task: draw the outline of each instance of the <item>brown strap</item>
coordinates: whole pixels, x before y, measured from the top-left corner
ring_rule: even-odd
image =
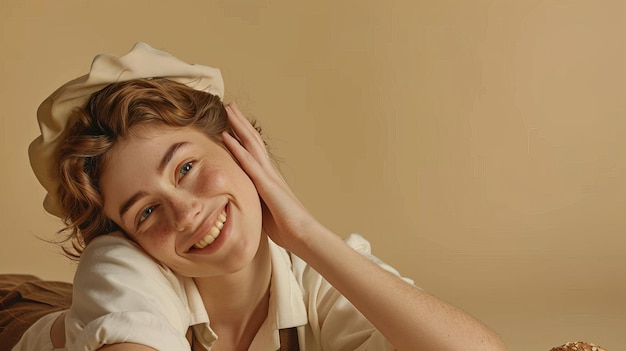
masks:
[[[297,329],[296,327],[291,327],[293,328],[281,329],[279,330],[280,342],[280,347],[279,351],[299,351],[299,345]]]
[[[194,340],[195,342],[193,330],[191,326],[187,329],[186,338],[187,339],[192,351],[194,350]]]

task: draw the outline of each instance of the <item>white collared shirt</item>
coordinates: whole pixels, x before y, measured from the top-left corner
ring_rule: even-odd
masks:
[[[106,344],[129,342],[146,345],[159,350],[191,350],[185,335],[189,327],[193,327],[195,335],[208,351],[217,336],[210,327],[210,320],[195,284],[191,278],[180,277],[153,259],[135,244],[122,236],[106,235],[92,241],[82,255],[74,282],[73,302],[66,318],[66,348],[60,350],[96,350]],[[394,350],[389,343],[355,307],[304,261],[270,241],[272,273],[268,316],[257,333],[249,349],[255,351],[277,350],[280,346],[279,329],[297,327],[301,351]],[[369,243],[359,235],[353,234],[345,241],[349,246],[391,272],[399,276],[394,269],[372,256]],[[412,285],[411,279],[402,278]],[[25,333],[26,337],[37,333]]]

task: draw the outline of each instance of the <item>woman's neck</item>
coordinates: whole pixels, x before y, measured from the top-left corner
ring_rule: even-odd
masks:
[[[269,305],[269,291],[271,275],[271,259],[269,245],[266,235],[262,235],[257,253],[249,265],[240,271],[227,275],[216,277],[194,278],[210,319],[211,326],[220,339],[217,343],[225,343],[242,346],[245,350],[252,341],[258,330],[265,320],[267,316]]]

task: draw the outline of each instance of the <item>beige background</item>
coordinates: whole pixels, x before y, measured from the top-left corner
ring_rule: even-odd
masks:
[[[626,259],[623,255],[626,224],[625,92],[626,84],[626,3],[622,1],[484,1],[286,1],[180,1],[177,6],[152,1],[68,1],[4,0],[0,6],[1,40],[1,219],[0,272],[32,273],[46,279],[71,280],[74,267],[53,246],[37,238],[52,238],[60,223],[41,209],[43,192],[29,168],[26,151],[29,142],[39,134],[34,115],[38,104],[59,85],[88,71],[92,56],[103,51],[122,55],[139,39],[188,61],[221,67],[230,99],[237,100],[246,112],[262,121],[277,155],[283,159],[283,171],[301,199],[317,217],[342,236],[359,231],[372,241],[375,253],[428,290],[475,315],[499,332],[512,350],[544,350],[567,341],[588,340],[615,351],[626,345]]]

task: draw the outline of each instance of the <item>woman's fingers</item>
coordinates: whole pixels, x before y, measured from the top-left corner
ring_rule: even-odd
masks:
[[[247,150],[262,164],[266,165],[268,158],[268,154],[263,141],[259,133],[245,117],[237,107],[235,104],[228,104],[226,107],[230,123],[236,135],[243,146]]]
[[[238,140],[225,133],[223,137],[226,145],[241,164],[244,169],[252,179],[261,195],[263,197],[271,195],[278,196],[277,190],[282,189],[282,193],[287,194],[291,197],[294,197],[289,187],[270,159],[264,142],[256,128],[248,121],[234,103],[226,106],[230,124],[238,139]],[[264,192],[270,188],[274,189],[274,192]]]
[[[239,110],[233,104],[229,104],[226,108],[231,126],[238,139],[235,138],[226,132],[222,135],[225,144],[254,182],[257,189],[262,196],[270,193],[268,189],[280,185],[282,178],[279,174],[270,160],[264,143],[258,132]]]
[[[238,106],[234,103],[232,103],[228,105],[229,108],[233,113],[236,118],[243,123],[245,127],[244,128],[252,134],[260,145],[265,145],[265,144],[260,134],[257,129],[253,126],[238,108]]]
[[[263,225],[265,230],[275,242],[284,247],[289,248],[293,243],[297,242],[297,238],[302,229],[315,221],[295,195],[276,168],[268,156],[265,144],[259,133],[234,104],[229,104],[226,108],[231,126],[236,137],[224,132],[222,137],[225,144],[255,185],[264,205],[264,216]]]
[[[263,174],[263,168],[254,156],[236,139],[227,132],[223,132],[223,141],[227,147],[238,161],[246,173],[250,176],[258,190],[262,192],[262,189],[258,189],[263,185],[259,181]]]

